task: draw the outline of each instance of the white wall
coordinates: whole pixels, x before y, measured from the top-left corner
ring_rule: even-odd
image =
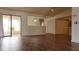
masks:
[[[21,27],[22,33],[22,35],[27,35],[28,30],[26,29],[28,28],[27,23],[27,16],[34,16],[45,17],[43,15],[33,14],[24,12],[18,11],[8,10],[0,9],[0,14],[4,14],[13,15],[17,15],[21,16],[21,20],[22,18],[21,23],[22,27],[21,25],[22,29]]]
[[[72,10],[72,42],[74,42],[79,43],[79,11],[79,7],[73,7]],[[75,20],[76,22],[77,20],[78,24],[74,24]],[[74,17],[74,15],[75,15],[75,16]]]
[[[45,20],[46,29],[46,33],[50,33],[55,34],[55,19],[51,17],[47,17]]]
[[[25,35],[42,35],[46,34],[46,31],[44,30],[46,30],[45,26],[40,27],[42,26],[28,26],[27,29],[27,34]]]

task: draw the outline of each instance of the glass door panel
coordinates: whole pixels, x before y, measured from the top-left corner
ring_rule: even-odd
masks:
[[[4,36],[11,36],[11,16],[5,15],[3,15],[3,26]]]
[[[20,18],[21,20],[20,16],[12,16],[12,36],[19,36],[21,34],[20,31],[21,27],[20,29],[21,24],[20,26],[21,22],[20,24]]]

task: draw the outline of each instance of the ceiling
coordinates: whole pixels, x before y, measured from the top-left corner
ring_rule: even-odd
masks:
[[[0,7],[2,9],[6,9],[10,10],[21,11],[26,12],[39,14],[44,15],[54,15],[59,13],[69,8],[70,7]],[[51,9],[55,10],[52,12]]]

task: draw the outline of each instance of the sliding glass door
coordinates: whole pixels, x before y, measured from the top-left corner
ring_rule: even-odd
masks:
[[[19,16],[13,16],[7,15],[3,15],[3,30],[4,36],[20,36],[21,32],[21,17]]]
[[[11,16],[7,15],[3,15],[3,28],[4,36],[11,36]]]

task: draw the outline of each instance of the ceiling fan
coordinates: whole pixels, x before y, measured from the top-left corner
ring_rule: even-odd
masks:
[[[49,9],[48,15],[51,16],[55,15],[55,11],[56,7],[53,7]]]

